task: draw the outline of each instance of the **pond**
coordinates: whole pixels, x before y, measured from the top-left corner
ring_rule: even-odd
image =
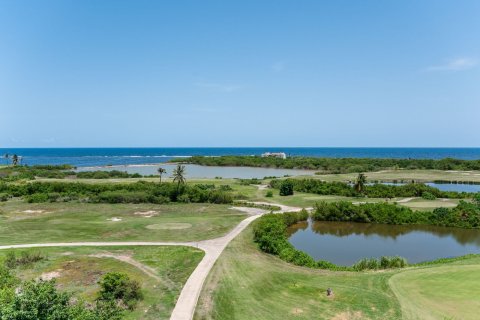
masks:
[[[271,177],[282,177],[286,175],[292,176],[301,175],[314,175],[315,171],[308,170],[288,169],[265,168],[245,167],[230,167],[208,166],[204,166],[189,164],[185,164],[187,178],[208,178],[212,179],[216,177],[229,178],[240,178],[245,179]],[[170,177],[174,168],[176,167],[176,164],[162,164],[153,165],[149,164],[147,165],[135,165],[117,166],[95,167],[81,167],[77,168],[77,171],[95,171],[99,170],[104,171],[113,171],[111,170],[125,171],[129,173],[138,173],[142,175],[158,175],[157,170],[160,166],[168,171],[163,177]]]
[[[424,184],[438,189],[442,191],[447,191],[462,192],[473,193],[480,192],[480,184],[455,183],[440,183],[430,182]],[[400,183],[384,182],[381,184],[392,185],[403,185],[406,183]]]
[[[416,225],[394,225],[359,223],[343,222],[321,222],[303,221],[288,228],[289,240],[297,249],[304,251],[317,260],[326,260],[339,265],[351,265],[363,258],[387,256],[402,256],[410,263],[415,263],[434,260],[440,258],[453,257],[473,253],[480,253],[480,230]]]

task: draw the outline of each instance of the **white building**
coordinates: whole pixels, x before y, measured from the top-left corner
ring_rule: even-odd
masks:
[[[260,155],[263,157],[274,157],[284,159],[288,158],[287,157],[287,156],[284,152],[280,152],[276,153],[267,152]]]

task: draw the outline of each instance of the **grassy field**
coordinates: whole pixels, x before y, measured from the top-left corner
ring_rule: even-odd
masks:
[[[379,198],[358,198],[329,195],[319,195],[308,193],[295,192],[295,194],[291,196],[279,196],[279,191],[274,189],[260,190],[252,190],[244,191],[243,194],[247,194],[250,201],[261,201],[281,204],[290,206],[303,208],[314,207],[316,203],[323,201],[328,202],[347,201],[355,203],[363,203],[368,202],[370,203],[383,202],[387,201],[391,203],[398,202],[399,205],[405,206],[415,210],[419,210],[423,211],[432,210],[439,207],[445,207],[449,208],[454,207],[458,204],[459,200],[457,199],[443,199],[427,200],[419,198],[395,198],[391,199]],[[266,194],[269,190],[273,192],[273,197],[266,197]],[[253,188],[257,187],[251,186]]]
[[[404,319],[478,319],[478,312],[480,309],[480,302],[478,290],[480,283],[480,258],[468,260],[464,263],[457,263],[453,265],[447,265],[430,268],[424,268],[411,270],[399,273],[390,278],[389,283],[401,303],[401,307]]]
[[[87,302],[93,302],[99,289],[97,282],[106,272],[126,272],[131,278],[140,282],[144,298],[137,306],[133,312],[125,312],[125,319],[168,319],[179,295],[181,289],[189,276],[204,255],[202,251],[194,248],[186,247],[88,247],[70,248],[49,248],[14,250],[16,254],[26,251],[39,252],[47,257],[43,260],[26,267],[16,267],[15,274],[20,278],[26,280],[42,278],[46,279],[55,278],[59,289],[73,293]],[[7,251],[3,250],[0,254],[0,261],[6,256]]]
[[[393,293],[388,287],[388,279],[391,275],[391,272],[367,273],[337,272],[307,269],[290,265],[272,256],[261,253],[252,241],[252,229],[249,228],[233,241],[225,250],[207,279],[197,309],[195,319],[335,319],[398,319],[401,313],[400,306]],[[330,287],[335,292],[333,297],[326,297],[326,290]]]
[[[369,272],[336,272],[296,267],[286,263],[275,257],[260,252],[252,241],[252,228],[250,227],[227,247],[207,279],[196,312],[195,319],[368,319],[446,319],[472,319],[478,316],[479,303],[478,296],[478,287],[480,283],[480,256],[443,265],[436,265],[389,271]],[[329,286],[335,292],[333,297],[326,297],[326,290]]]
[[[244,218],[245,214],[232,209],[226,205],[196,204],[174,204],[164,205],[142,204],[98,204],[76,203],[47,203],[31,204],[18,200],[13,200],[6,202],[0,203],[0,244],[11,244],[45,242],[93,241],[194,241],[218,237],[226,233]]]

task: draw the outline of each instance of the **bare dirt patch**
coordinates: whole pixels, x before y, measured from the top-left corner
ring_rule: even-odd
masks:
[[[363,314],[359,311],[353,312],[348,311],[350,312],[343,312],[336,315],[331,319],[333,320],[359,320],[363,318]]]
[[[293,308],[291,312],[291,314],[295,315],[302,314],[303,312],[303,310],[299,308]]]
[[[159,212],[152,210],[148,211],[140,211],[134,212],[134,215],[142,216],[146,218],[150,218],[159,214],[157,213]]]
[[[163,223],[159,224],[155,224],[147,225],[146,228],[152,230],[176,230],[187,229],[192,227],[192,224],[188,223]]]
[[[129,264],[134,266],[142,271],[151,277],[159,281],[161,281],[160,277],[158,277],[157,273],[154,269],[139,262],[133,259],[130,254],[122,254],[104,253],[101,253],[97,254],[89,255],[90,257],[103,258],[112,258]]]
[[[48,272],[41,274],[39,278],[46,281],[49,281],[56,278],[60,277],[62,269],[59,269],[55,271]]]
[[[21,212],[31,214],[45,213],[47,211],[43,210],[25,210]]]

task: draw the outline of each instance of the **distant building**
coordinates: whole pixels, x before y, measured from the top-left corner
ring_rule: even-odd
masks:
[[[273,157],[277,158],[286,159],[287,157],[286,153],[280,152],[275,153],[267,152],[260,155],[263,157]]]

